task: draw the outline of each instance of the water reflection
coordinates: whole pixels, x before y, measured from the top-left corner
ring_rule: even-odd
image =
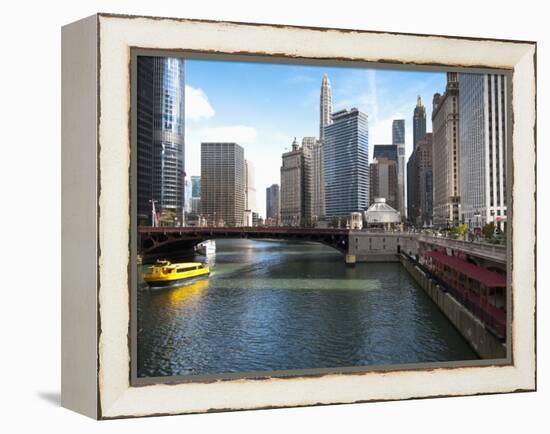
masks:
[[[188,308],[193,304],[199,302],[201,297],[204,296],[208,288],[209,283],[208,279],[202,279],[193,283],[169,290],[167,294],[170,303],[172,307],[181,308],[185,307]]]

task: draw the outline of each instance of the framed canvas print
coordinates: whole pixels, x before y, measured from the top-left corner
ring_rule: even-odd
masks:
[[[535,215],[536,43],[529,42],[99,14],[65,26],[62,33],[62,186],[63,190],[62,291],[62,405],[97,419],[526,391],[536,390],[535,294]]]

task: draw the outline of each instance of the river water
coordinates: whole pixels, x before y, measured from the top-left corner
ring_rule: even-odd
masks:
[[[340,253],[320,244],[273,241],[217,240],[217,252],[208,259],[212,272],[210,277],[180,288],[138,291],[138,377],[150,377],[321,368],[347,367],[477,359],[476,355],[458,332],[399,263],[365,264],[346,266]],[[204,257],[196,256],[193,260],[206,261]]]

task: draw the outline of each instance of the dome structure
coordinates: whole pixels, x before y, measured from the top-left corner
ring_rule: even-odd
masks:
[[[385,198],[375,198],[373,203],[365,212],[365,220],[367,224],[396,224],[401,222],[401,217],[400,213],[393,208],[387,204]]]

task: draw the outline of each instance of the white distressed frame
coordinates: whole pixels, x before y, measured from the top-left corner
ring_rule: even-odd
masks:
[[[536,86],[535,67],[536,45],[531,42],[522,42],[304,28],[279,26],[103,15],[96,15],[98,39],[98,90],[99,104],[98,147],[99,155],[97,171],[98,180],[98,345],[96,410],[89,407],[80,411],[98,418],[190,413],[227,409],[245,409],[458,395],[507,392],[536,389],[535,300],[535,164]],[[129,196],[130,138],[130,47],[173,50],[285,56],[323,60],[342,59],[377,62],[513,69],[513,180],[513,257],[511,281],[514,289],[512,319],[513,365],[324,375],[289,379],[273,378],[261,380],[238,379],[197,383],[163,384],[131,387],[128,338],[130,316],[129,267]],[[72,408],[78,407],[67,401],[63,404]]]

